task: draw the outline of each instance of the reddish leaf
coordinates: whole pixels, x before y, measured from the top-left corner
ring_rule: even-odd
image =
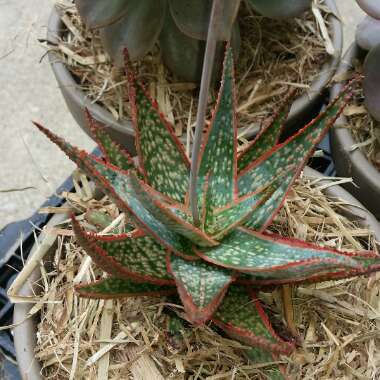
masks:
[[[212,320],[215,324],[226,332],[230,336],[247,344],[264,349],[272,353],[290,355],[295,348],[294,344],[289,342],[284,341],[276,334],[267,317],[256,294],[249,295],[244,287],[235,285],[230,288],[222,303],[216,312]]]
[[[285,124],[296,93],[295,89],[290,90],[281,104],[278,110],[269,121],[266,127],[261,130],[256,137],[241,153],[238,157],[238,170],[239,172],[245,169],[250,164],[258,159],[265,153],[271,150],[278,143],[280,136]]]
[[[159,111],[156,103],[152,100],[143,87],[136,79],[127,56],[126,61],[129,92],[129,97],[131,108],[132,120],[136,133],[136,146],[139,158],[139,164],[142,169],[148,184],[156,190],[181,203],[185,203],[185,198],[189,188],[190,165],[189,161],[182,144],[175,135],[174,129]]]
[[[219,246],[211,248],[198,248],[198,253],[201,258],[213,264],[241,272],[250,273],[252,277],[256,277],[265,279],[270,278],[275,278],[280,275],[286,277],[295,272],[296,267],[299,277],[303,272],[304,276],[309,276],[338,268],[346,270],[362,268],[362,263],[354,259],[351,254],[317,246],[295,239],[287,239],[275,234],[264,234],[254,231],[242,228],[238,228],[221,242]]]
[[[120,144],[113,140],[104,127],[99,122],[95,120],[87,109],[85,111],[87,122],[87,124],[94,139],[97,143],[103,154],[108,162],[126,171],[130,169],[136,169],[135,165],[131,156]]]
[[[105,299],[136,297],[148,296],[153,297],[158,297],[177,293],[175,287],[164,285],[159,285],[144,283],[137,283],[127,279],[123,279],[115,277],[111,277],[88,284],[82,284],[75,287],[76,292],[82,297],[86,298]]]
[[[234,279],[230,271],[213,266],[201,261],[187,261],[175,255],[168,255],[168,271],[172,274],[175,279],[180,297],[184,305],[188,317],[191,322],[198,324],[204,323],[210,319],[215,310],[219,305],[223,298],[229,286]]]
[[[172,276],[167,272],[166,263],[166,250],[152,238],[144,235],[139,232],[110,236],[98,235],[84,231],[74,217],[72,217],[72,223],[75,234],[79,244],[84,248],[87,253],[101,269],[110,274],[121,278],[134,279],[139,282],[147,282],[161,285],[170,284],[174,284]]]
[[[198,189],[200,208],[205,216],[207,222],[207,215],[213,212],[215,208],[223,207],[231,203],[236,199],[237,191],[236,185],[237,165],[237,131],[236,108],[236,100],[234,84],[234,70],[232,49],[229,46],[226,51],[226,55],[224,63],[222,82],[216,107],[210,124],[205,134],[201,152],[200,165],[198,175]],[[206,192],[205,196],[202,192]]]

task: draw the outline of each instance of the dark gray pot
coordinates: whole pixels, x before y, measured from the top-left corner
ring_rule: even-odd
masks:
[[[67,105],[74,118],[82,129],[86,131],[86,124],[84,114],[84,108],[87,107],[93,116],[109,128],[112,135],[133,154],[135,153],[134,140],[134,132],[130,121],[118,121],[105,109],[97,104],[92,104],[80,87],[66,66],[55,52],[50,51],[48,55],[54,73]],[[314,115],[318,113],[322,105],[325,95],[324,91],[329,81],[335,73],[341,57],[343,43],[342,22],[333,14],[339,14],[334,0],[324,0],[332,11],[328,18],[332,40],[335,50],[335,56],[330,58],[321,68],[319,76],[315,79],[308,91],[294,102],[287,123],[287,136],[300,127],[306,125]],[[58,44],[61,35],[65,32],[64,26],[56,9],[53,9],[48,26],[47,40],[53,44]],[[252,131],[253,135],[258,131]]]
[[[16,304],[14,311],[14,324],[23,322],[18,326],[13,329],[17,360],[22,378],[26,380],[42,380],[41,372],[41,367],[34,354],[36,345],[36,335],[38,319],[34,318],[25,319],[33,304]],[[356,199],[340,186],[336,185],[325,190],[327,195],[345,200],[350,206],[348,208],[351,216],[356,215],[358,216],[362,225],[367,226],[374,232],[378,241],[380,241],[380,225],[376,218],[359,203]],[[33,273],[30,278],[21,291],[23,296],[30,296],[34,294],[32,288],[33,285],[40,276],[40,272],[38,268]],[[56,215],[49,221],[48,226],[53,226],[68,217],[65,215]],[[311,176],[320,177],[321,174],[309,168],[305,168],[305,173]],[[326,182],[330,181],[326,178]]]
[[[338,176],[347,177],[352,177],[356,186],[348,183],[343,186],[367,207],[377,218],[380,218],[380,172],[370,163],[365,155],[360,149],[350,151],[352,146],[356,143],[350,131],[343,127],[348,124],[346,118],[343,114],[337,121],[330,133],[331,137],[331,145],[332,153]],[[363,60],[365,56],[365,52],[359,48],[356,44],[352,44],[346,53],[341,63],[337,73],[338,78],[343,76],[348,70],[352,69],[355,60]],[[342,89],[345,83],[336,83],[331,90],[331,98],[334,98]]]

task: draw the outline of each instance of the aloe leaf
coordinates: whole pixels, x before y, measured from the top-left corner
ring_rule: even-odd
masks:
[[[154,45],[157,41],[163,26],[166,12],[166,0],[128,0],[124,14],[122,18],[108,26],[101,29],[101,37],[106,50],[113,60],[116,65],[123,67],[124,62],[123,51],[127,48],[131,59],[136,60],[141,58],[152,49]],[[103,2],[108,4],[108,0]]]
[[[159,111],[156,102],[153,102],[143,87],[135,78],[133,71],[130,67],[127,59],[129,91],[129,96],[131,107],[132,119],[136,134],[136,145],[139,158],[139,163],[148,184],[156,190],[181,203],[184,203],[189,184],[190,168],[190,163],[184,149],[184,147],[175,134],[173,127],[163,116]]]
[[[107,162],[108,162],[126,171],[130,169],[136,169],[136,167],[131,156],[128,151],[124,148],[117,142],[113,140],[104,127],[99,122],[95,120],[86,108],[85,113],[86,117],[88,126],[92,136],[101,150]]]
[[[200,165],[198,173],[198,189],[200,208],[206,210],[201,212],[207,220],[207,215],[212,213],[215,208],[223,207],[232,203],[236,199],[237,191],[236,185],[237,167],[237,126],[235,109],[234,66],[232,50],[229,46],[226,51],[226,55],[224,63],[223,76],[217,104],[213,117],[204,137],[203,146],[201,152]]]
[[[287,380],[284,374],[285,370],[281,366],[277,366],[272,364],[273,362],[278,360],[278,355],[275,355],[258,347],[253,347],[246,351],[245,352],[246,356],[255,364],[268,364],[269,368],[264,367],[262,370],[265,374],[266,379],[273,380]]]
[[[362,264],[352,258],[346,253],[306,243],[302,241],[294,239],[286,239],[274,234],[265,234],[242,228],[238,228],[221,242],[219,246],[211,248],[197,248],[197,252],[200,257],[210,263],[230,269],[246,273],[250,273],[252,277],[268,278],[277,277],[279,270],[284,277],[289,276],[286,271],[290,268],[291,274],[297,267],[297,272],[300,276],[303,272],[305,277],[320,273],[318,272],[339,268],[344,270],[349,269],[362,269]]]
[[[87,253],[101,269],[110,274],[122,278],[134,279],[137,281],[149,282],[161,285],[168,284],[174,284],[173,278],[168,274],[166,266],[166,249],[150,237],[140,233],[141,232],[107,236],[85,232],[73,216],[72,223],[74,232],[79,244],[84,248]]]
[[[245,343],[265,350],[275,354],[282,354],[289,355],[295,348],[294,344],[289,342],[283,341],[275,332],[260,302],[255,294],[249,295],[244,286],[232,285],[222,303],[212,318],[213,322],[230,336]]]
[[[239,279],[239,283],[259,287],[287,284],[308,283],[310,284],[319,282],[337,280],[354,277],[371,273],[376,272],[380,270],[380,257],[377,253],[364,251],[355,253],[345,254],[347,256],[358,263],[359,267],[354,269],[350,268],[343,269],[338,266],[336,267],[332,266],[327,270],[321,266],[321,270],[319,272],[312,269],[304,271],[300,273],[296,268],[290,269],[285,272],[281,271],[271,273],[270,277],[267,277],[266,274],[244,275]]]
[[[256,137],[241,153],[238,157],[238,170],[239,172],[245,169],[250,164],[261,157],[265,153],[271,150],[278,142],[281,134],[283,130],[296,94],[295,89],[291,89],[288,93],[283,101],[266,126],[260,131]]]
[[[129,176],[130,182],[134,191],[134,195],[141,203],[154,217],[165,225],[169,229],[185,237],[190,241],[201,246],[214,246],[218,244],[218,242],[209,237],[205,232],[195,227],[192,223],[192,218],[187,209],[177,204],[166,203],[161,194],[156,192],[137,178],[132,172]]]
[[[53,133],[35,122],[38,129],[48,137],[53,142],[59,146],[68,156],[73,161],[110,197],[121,210],[127,214],[130,219],[134,224],[169,250],[179,255],[188,256],[193,256],[190,252],[189,244],[186,239],[172,231],[154,217],[141,203],[137,198],[129,176],[123,171],[114,166],[103,162],[99,159],[90,155],[86,151],[81,151]]]
[[[207,38],[208,29],[212,6],[212,0],[180,0],[168,0],[171,14],[178,28],[186,35],[191,38],[199,40],[206,40]],[[221,0],[224,1],[222,22],[220,26],[221,40],[229,40],[232,26],[235,20],[240,3],[240,1]]]
[[[235,201],[233,205],[228,206],[214,210],[213,214],[208,216],[205,231],[208,235],[219,241],[228,234],[235,228],[246,223],[251,217],[257,208],[270,197],[274,190],[271,186],[267,188],[252,194],[250,194]]]
[[[180,297],[190,320],[194,323],[201,324],[208,321],[222,300],[229,286],[234,279],[230,271],[210,265],[201,261],[188,261],[174,255],[170,255],[168,262],[168,269],[175,279]]]
[[[87,298],[101,299],[124,298],[130,297],[155,296],[157,297],[167,295],[175,294],[176,290],[175,287],[166,285],[160,285],[145,283],[137,283],[130,280],[114,277],[101,280],[87,284],[82,284],[75,287],[76,292],[82,297]]]
[[[320,142],[339,116],[347,103],[347,98],[339,108],[337,104],[346,94],[350,87],[346,87],[328,107],[325,111],[296,134],[266,153],[259,159],[252,163],[239,173],[238,178],[238,187],[240,197],[248,193],[258,191],[256,189],[272,185],[278,188],[267,201],[257,208],[251,219],[246,225],[251,228],[263,230],[269,225],[281,206],[291,185],[298,176],[306,164],[308,159],[312,154],[316,145]]]
[[[106,26],[111,24],[118,20],[125,15],[125,13],[131,0],[75,0],[75,4],[82,19],[85,24],[90,28],[98,28]]]
[[[372,17],[376,19],[380,19],[380,4],[378,0],[357,0],[358,5],[362,8],[362,10]]]
[[[311,0],[248,0],[248,4],[252,6],[252,8],[263,16],[278,19],[294,18],[302,15],[306,10],[311,9]]]
[[[363,86],[364,93],[365,99],[365,104],[370,114],[378,121],[380,121],[380,72],[379,68],[380,56],[380,43],[370,51],[367,56],[364,63],[363,68],[364,75]]]

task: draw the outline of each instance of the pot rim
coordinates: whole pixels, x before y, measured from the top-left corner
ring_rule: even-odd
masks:
[[[368,159],[361,149],[356,149],[353,151],[349,151],[350,147],[357,143],[349,129],[344,127],[349,123],[346,116],[342,114],[335,123],[333,132],[332,130],[333,139],[337,140],[339,145],[341,145],[349,161],[351,166],[361,173],[362,176],[371,187],[380,191],[380,173]],[[366,53],[354,42],[348,49],[344,55],[341,63],[338,68],[336,77],[343,77],[347,71],[353,68],[353,64],[356,59],[360,59]],[[330,94],[330,99],[334,98],[340,93],[344,86],[344,82],[338,82],[333,85]]]
[[[293,102],[287,121],[288,125],[293,125],[302,115],[310,104],[317,101],[330,81],[339,64],[343,48],[343,31],[338,9],[334,0],[324,0],[331,11],[327,18],[329,25],[330,35],[334,49],[334,55],[330,56],[320,69],[320,73],[311,84],[309,89]],[[59,83],[63,83],[66,91],[69,93],[72,99],[83,108],[88,108],[91,114],[97,119],[103,121],[105,125],[118,132],[134,136],[134,132],[133,127],[129,119],[122,121],[117,121],[109,111],[100,105],[92,102],[80,88],[64,62],[60,58],[56,52],[50,50],[48,53],[48,58],[54,73]],[[48,22],[47,39],[53,46],[60,42],[60,36],[65,29],[57,9],[54,6]],[[258,132],[253,130],[247,137],[251,137]]]
[[[13,324],[23,322],[13,329],[15,349],[20,372],[23,379],[34,380],[42,380],[40,363],[35,359],[35,355],[37,322],[36,318],[27,318],[28,313],[34,305],[29,303],[23,303],[19,304],[15,304],[14,309]],[[361,223],[368,226],[372,231],[380,242],[380,224],[372,214],[358,201],[348,192],[339,185],[334,185],[323,190],[328,196],[342,199],[349,203],[348,209],[354,214],[360,217]],[[32,285],[40,276],[40,270],[38,266],[21,289],[21,294],[25,296],[29,296],[33,295]],[[323,183],[331,183],[331,181],[320,173],[306,166],[303,173],[308,176],[326,178]],[[67,219],[67,215],[55,214],[47,224],[51,226]],[[46,235],[42,232],[39,238],[39,242]],[[37,246],[34,246],[29,257],[30,257]]]

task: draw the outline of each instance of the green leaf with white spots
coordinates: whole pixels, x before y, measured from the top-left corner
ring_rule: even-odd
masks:
[[[291,90],[281,104],[277,112],[273,115],[268,124],[268,125],[261,130],[256,137],[241,153],[238,157],[238,172],[242,171],[250,164],[261,157],[265,153],[271,150],[278,142],[282,131],[284,127],[289,114],[290,109],[295,96],[296,91]]]
[[[232,206],[213,210],[213,214],[208,216],[206,225],[205,232],[216,240],[220,240],[233,229],[241,225],[250,219],[256,208],[270,196],[272,190],[269,188],[262,191],[237,200]]]
[[[260,369],[264,374],[265,372],[266,379],[271,380],[286,380],[286,377],[284,375],[286,369],[271,363],[275,362],[279,360],[278,355],[275,355],[258,347],[253,347],[245,352],[246,356],[255,364],[268,364],[268,367],[266,366]]]
[[[190,250],[190,246],[187,240],[169,229],[152,215],[140,202],[131,183],[131,177],[116,168],[105,163],[84,151],[81,151],[53,133],[40,125],[35,124],[43,133],[63,150],[68,156],[72,160],[110,197],[121,210],[127,214],[129,219],[147,234],[155,239],[166,248],[175,253],[181,255],[191,255]]]
[[[113,140],[104,127],[99,124],[92,116],[86,108],[86,113],[87,123],[91,133],[93,137],[97,143],[103,154],[108,162],[126,171],[130,169],[136,169],[135,165],[131,156],[120,144]]]
[[[185,152],[183,145],[175,135],[174,129],[158,110],[157,104],[150,99],[142,85],[137,82],[131,69],[128,70],[129,95],[131,107],[133,124],[136,132],[136,145],[139,158],[139,163],[148,184],[156,190],[170,197],[174,200],[181,203],[185,203],[185,198],[188,191],[190,171],[190,164]]]
[[[239,278],[239,282],[253,286],[260,287],[286,284],[309,283],[315,283],[319,282],[344,279],[376,272],[380,270],[380,256],[376,253],[368,251],[361,251],[363,252],[347,253],[343,254],[356,262],[359,268],[342,268],[338,265],[327,268],[321,262],[319,271],[317,270],[318,266],[314,265],[301,271],[298,270],[298,267],[290,268],[269,273],[256,273],[252,275],[243,275]]]
[[[345,102],[340,108],[336,105],[340,99],[344,97],[346,93],[342,92],[328,107],[326,111],[295,135],[272,150],[266,153],[258,160],[239,173],[238,180],[239,195],[241,196],[263,186],[268,186],[271,182],[276,189],[269,199],[257,208],[246,225],[247,227],[263,231],[271,222],[281,206],[288,192],[290,187],[303,169],[319,141],[324,137],[328,130],[333,124],[344,108]]]
[[[166,295],[175,294],[176,290],[174,286],[164,285],[160,285],[145,283],[139,283],[123,278],[111,277],[102,280],[87,284],[82,284],[75,287],[76,292],[82,297],[87,298],[106,299],[134,297],[151,296],[157,296],[157,297]]]
[[[308,276],[324,271],[338,268],[343,269],[359,269],[362,267],[360,263],[352,258],[346,253],[317,246],[295,239],[285,239],[278,235],[270,234],[264,234],[246,229],[238,228],[223,240],[219,246],[211,248],[198,248],[197,252],[200,257],[210,263],[230,269],[246,273],[250,273],[253,278],[257,275],[261,278],[271,278],[272,275],[276,276],[278,271],[282,271],[285,277],[288,268],[292,272],[296,267],[299,274],[303,273]]]
[[[183,236],[193,243],[202,246],[214,246],[219,243],[211,238],[201,230],[196,227],[192,224],[192,219],[190,214],[186,214],[186,210],[181,210],[181,205],[167,203],[160,193],[155,192],[155,190],[146,185],[131,173],[129,179],[134,191],[135,196],[141,203],[155,218],[161,222],[170,230],[178,234]]]
[[[255,294],[250,295],[243,286],[232,285],[212,319],[215,324],[226,332],[230,336],[247,344],[258,347],[273,353],[282,354],[289,354],[295,349],[294,344],[286,342],[279,338],[273,329],[260,303]]]
[[[223,207],[232,203],[236,197],[237,154],[237,128],[235,108],[235,99],[233,57],[232,48],[227,48],[223,71],[223,76],[218,101],[211,123],[206,132],[201,153],[200,164],[198,175],[198,191],[201,214],[205,215],[207,221],[207,214],[212,213],[215,208]]]
[[[193,323],[204,323],[210,318],[222,300],[230,284],[234,279],[230,271],[210,265],[200,260],[192,261],[187,261],[175,255],[171,255],[170,260],[168,264],[169,270],[175,279],[180,297],[184,305],[187,314]]]
[[[166,265],[166,250],[162,246],[149,236],[142,236],[141,232],[127,234],[104,236],[106,235],[98,235],[84,231],[77,221],[73,217],[73,229],[79,244],[84,248],[87,253],[99,267],[109,274],[122,278],[135,279],[138,281],[160,284],[174,284],[172,276],[168,273]]]
[[[240,196],[254,191],[273,182],[274,179],[286,173],[287,177],[282,177],[282,181],[286,182],[290,185],[306,164],[308,159],[313,152],[316,146],[326,134],[329,128],[333,125],[343,108],[338,108],[337,103],[346,95],[347,89],[346,92],[342,92],[328,107],[325,112],[320,114],[319,116],[295,135],[265,154],[258,160],[254,162],[239,173],[238,180],[238,188]]]

